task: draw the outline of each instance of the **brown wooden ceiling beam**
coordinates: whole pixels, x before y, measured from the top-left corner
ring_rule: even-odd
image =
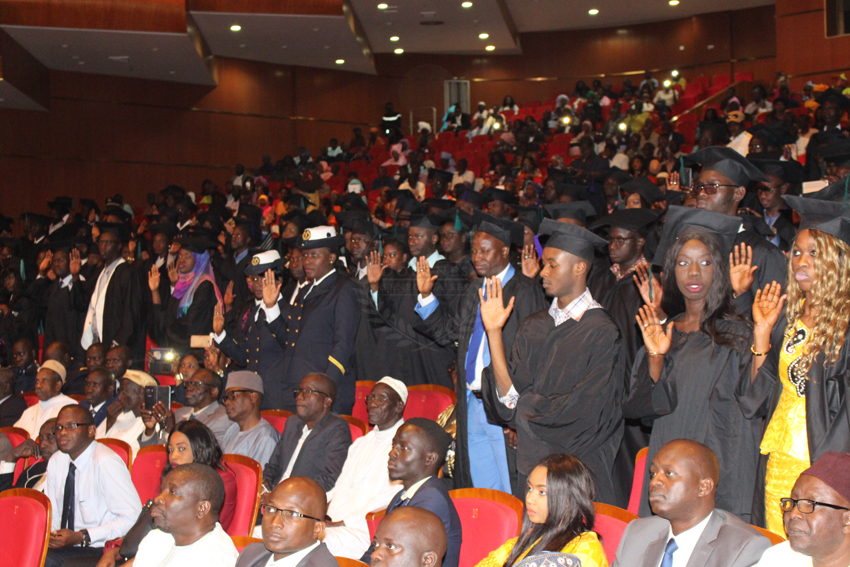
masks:
[[[188,11],[257,14],[294,15],[315,15],[338,16],[343,15],[343,0],[185,0]]]
[[[6,82],[44,108],[49,108],[50,95],[49,70],[4,31],[0,29],[0,80]]]

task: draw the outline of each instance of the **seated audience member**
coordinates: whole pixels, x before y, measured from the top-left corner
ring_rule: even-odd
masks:
[[[244,455],[256,461],[262,466],[266,464],[271,456],[280,435],[269,423],[261,417],[261,408],[264,391],[261,377],[255,373],[247,371],[239,371],[228,374],[227,387],[223,401],[228,418],[233,422],[225,433],[221,446],[223,453]]]
[[[435,422],[424,418],[412,418],[404,423],[397,431],[394,437],[388,461],[389,479],[402,481],[403,489],[395,495],[387,508],[387,514],[402,506],[413,506],[426,509],[436,514],[443,522],[447,535],[447,550],[442,562],[445,567],[458,567],[462,537],[462,531],[459,517],[448,493],[447,484],[436,475],[442,467],[451,441],[451,436]],[[371,564],[371,557],[374,547],[374,542],[360,560]]]
[[[295,567],[339,567],[338,563],[326,546],[320,539],[325,526],[324,519],[327,509],[326,493],[315,481],[302,477],[292,477],[277,485],[261,508],[262,512],[262,543],[254,543],[246,547],[240,555],[236,567],[265,567],[269,565],[283,565]]]
[[[47,464],[50,458],[56,451],[57,447],[52,429],[56,422],[56,418],[48,420],[41,426],[37,445],[33,440],[28,440],[13,448],[5,436],[0,436],[0,492],[13,488],[29,488],[39,490],[43,489]],[[35,457],[39,459],[23,470],[16,482],[14,482],[14,470],[17,459]],[[1,447],[5,443],[7,447]]]
[[[133,364],[132,352],[130,348],[125,346],[116,346],[109,349],[106,354],[105,363],[106,368],[112,373],[113,378],[117,381],[121,379],[125,373]]]
[[[337,392],[336,383],[325,374],[312,373],[303,378],[294,393],[296,401],[296,414],[288,418],[284,429],[268,461],[264,462],[263,483],[266,489],[270,491],[283,480],[293,476],[306,477],[315,480],[326,491],[332,489],[341,471],[351,444],[351,434],[349,424],[332,410]]]
[[[86,400],[80,402],[80,405],[91,412],[96,426],[98,426],[106,419],[109,408],[118,398],[115,394],[115,383],[110,372],[105,367],[99,366],[90,369],[86,378],[85,386]]]
[[[64,406],[78,403],[71,398],[60,393],[66,374],[65,368],[59,363],[55,361],[47,361],[38,372],[35,383],[35,392],[38,397],[38,402],[24,411],[21,417],[13,426],[27,430],[31,439],[35,438],[41,426],[46,420],[57,417],[58,413]]]
[[[106,419],[96,429],[96,439],[106,438],[117,439],[127,442],[135,455],[139,449],[139,440],[145,428],[141,415],[142,407],[144,400],[144,388],[148,386],[157,386],[156,380],[148,374],[138,370],[127,370],[120,381],[120,391],[117,399],[111,406]]]
[[[85,377],[87,373],[72,357],[71,350],[67,344],[59,341],[55,341],[46,345],[43,352],[43,361],[55,360],[61,364],[66,368],[66,378],[64,381],[62,393],[69,395],[80,395],[84,394],[85,386]]]
[[[28,339],[20,339],[13,344],[11,356],[12,360],[12,366],[16,373],[15,393],[19,394],[34,391],[35,387],[35,378],[39,368],[37,361],[37,354],[32,342]]]
[[[555,454],[542,459],[528,477],[525,501],[525,512],[520,536],[508,541],[479,562],[478,567],[512,567],[530,557],[547,552],[557,552],[573,554],[580,560],[582,567],[606,567],[608,562],[597,534],[593,532],[595,513],[593,504],[595,489],[591,473],[579,459],[566,454]]]
[[[384,376],[372,389],[366,400],[370,423],[375,426],[370,432],[355,441],[349,448],[347,457],[334,487],[328,491],[328,515],[332,521],[327,524],[323,540],[334,555],[359,559],[369,546],[370,540],[365,515],[369,512],[386,508],[401,486],[398,481],[390,481],[384,456],[391,450],[393,437],[404,422],[403,415],[408,395],[407,387],[399,380]]]
[[[770,544],[767,538],[729,512],[715,508],[715,494],[720,475],[718,460],[713,451],[699,442],[679,438],[666,444],[655,455],[650,465],[649,499],[654,516],[639,519],[630,523],[623,534],[613,567],[654,567],[692,564],[708,567],[745,567],[753,565]]]
[[[48,463],[45,493],[50,500],[53,512],[50,538],[45,567],[60,567],[73,558],[101,556],[106,542],[123,536],[130,528],[141,510],[141,504],[126,465],[110,448],[95,441],[95,427],[89,412],[75,404],[60,410],[54,430],[59,452],[53,455]]]
[[[439,517],[435,514],[422,508],[412,507],[401,507],[386,515],[378,526],[375,537],[375,549],[372,556],[372,567],[441,567],[442,557],[446,554],[447,540],[445,530]]]
[[[4,367],[0,369],[0,427],[9,427],[14,425],[21,417],[23,413],[27,408],[26,402],[22,396],[15,393],[15,386],[17,378],[14,368]]]
[[[850,453],[826,452],[810,467],[800,474],[789,497],[781,499],[781,506],[784,512],[784,525],[788,540],[776,545],[765,551],[756,567],[770,567],[778,565],[793,567],[840,567],[850,565],[850,475]]]
[[[220,476],[209,466],[195,463],[178,466],[164,478],[162,491],[154,500],[150,511],[155,528],[141,541],[133,565],[137,567],[162,567],[166,565],[209,567],[233,567],[238,557],[238,553],[231,539],[224,530],[218,520],[225,496],[225,488]]]
[[[159,401],[152,410],[142,409],[141,413],[145,426],[140,443],[141,447],[158,444],[163,444],[176,423],[187,420],[197,420],[211,429],[219,443],[223,441],[225,433],[232,423],[228,417],[224,406],[218,402],[222,386],[222,378],[204,367],[196,371],[189,380],[182,381],[185,391],[187,406],[172,411]]]
[[[85,352],[85,358],[86,368],[91,369],[97,367],[106,367],[106,356],[108,352],[108,348],[102,343],[93,343]]]

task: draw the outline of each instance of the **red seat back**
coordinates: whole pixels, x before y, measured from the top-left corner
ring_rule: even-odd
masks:
[[[28,407],[31,407],[39,402],[38,397],[35,392],[25,392],[21,394],[25,401]]]
[[[6,435],[10,441],[13,448],[19,445],[29,438],[29,434],[25,429],[16,427],[6,427],[0,428],[0,432]],[[13,483],[15,482],[26,467],[25,459],[19,459],[16,463],[13,478]]]
[[[51,507],[49,499],[42,493],[29,489],[13,489],[0,493],[0,547],[3,551],[3,564],[18,567],[42,567],[45,560],[51,525]]]
[[[141,448],[133,463],[133,468],[131,474],[132,481],[143,504],[155,498],[160,492],[161,487],[160,482],[162,473],[168,460],[168,455],[164,445],[154,445]]]
[[[352,416],[345,415],[341,415],[349,424],[352,438],[352,442],[365,435],[369,431],[369,427],[368,423]]]
[[[133,457],[132,450],[129,444],[119,439],[103,438],[97,441],[107,446],[115,452],[124,462],[130,472],[132,472],[132,467]]]
[[[271,424],[279,433],[283,433],[286,421],[293,413],[286,410],[263,410],[261,413],[262,418]]]
[[[437,421],[437,417],[447,408],[456,402],[456,395],[454,391],[444,387],[435,385],[417,385],[408,387],[408,398],[404,413],[404,419],[409,419],[415,417],[421,417]]]
[[[640,500],[642,492],[648,448],[643,448],[637,454],[635,462],[635,467],[632,486],[627,510],[634,514],[638,514]]]
[[[626,510],[613,506],[601,503],[594,503],[596,511],[596,518],[594,530],[600,537],[606,555],[610,564],[613,564],[616,558],[616,552],[619,546],[620,541],[627,525],[632,521],[638,519],[638,516]]]
[[[160,386],[176,386],[176,381],[174,377],[170,375],[154,375],[155,378]]]
[[[523,503],[515,497],[499,491],[487,489],[460,489],[449,492],[460,519],[465,540],[460,553],[459,567],[474,567],[492,551],[502,545],[505,541],[518,536],[522,524],[523,510]]]
[[[262,482],[262,472],[261,465],[252,459],[241,455],[225,454],[223,458],[226,464],[234,473],[236,477],[237,488],[236,507],[232,521],[227,531],[229,536],[250,536],[253,530],[259,507],[259,499]]]
[[[356,385],[355,401],[351,416],[355,417],[368,424],[369,420],[365,399],[377,382],[373,381],[357,381]]]

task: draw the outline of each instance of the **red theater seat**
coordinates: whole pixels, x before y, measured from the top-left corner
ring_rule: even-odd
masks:
[[[45,561],[51,525],[51,505],[47,496],[35,490],[23,488],[8,490],[0,493],[0,547],[3,551],[2,564],[17,567],[42,567]]]
[[[236,508],[233,519],[227,533],[231,536],[251,536],[259,508],[259,499],[262,482],[262,470],[261,465],[252,459],[242,455],[230,454],[225,454],[222,459],[235,472],[237,485],[237,497]]]

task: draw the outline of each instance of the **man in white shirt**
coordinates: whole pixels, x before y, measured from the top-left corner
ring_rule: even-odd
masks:
[[[219,524],[219,515],[224,499],[224,484],[219,474],[209,466],[191,462],[172,470],[163,481],[163,491],[154,500],[151,512],[154,528],[141,540],[133,563],[135,567],[233,567],[237,561],[238,553],[231,539]]]
[[[654,515],[630,522],[622,536],[613,567],[685,567],[689,564],[705,567],[751,567],[770,545],[770,541],[731,513],[715,508],[715,493],[720,474],[717,457],[708,447],[695,441],[678,439],[663,446],[654,457],[650,467],[649,501]]]
[[[732,148],[746,158],[749,151],[749,144],[752,136],[744,127],[745,114],[740,111],[733,111],[728,113],[726,120],[728,129],[730,134],[730,141],[726,146]]]
[[[120,457],[108,447],[95,441],[95,427],[90,413],[78,405],[62,408],[59,413],[54,431],[59,452],[53,455],[48,464],[45,492],[52,505],[51,533],[45,567],[60,567],[73,557],[101,557],[105,542],[125,536],[141,513],[141,503],[130,476],[129,470]]]
[[[351,446],[341,472],[334,487],[327,494],[329,502],[328,515],[332,521],[325,526],[324,541],[333,555],[359,559],[368,548],[370,543],[369,532],[365,517],[368,512],[385,509],[402,484],[398,481],[390,481],[385,459],[392,447],[392,441],[398,428],[404,423],[403,415],[408,395],[407,389],[402,381],[386,376],[375,385],[366,399],[369,421],[376,426],[366,435],[356,440]]]
[[[788,540],[765,551],[756,567],[772,567],[778,565],[789,567],[835,567],[850,566],[850,475],[850,454],[835,452],[825,452],[812,466],[801,473],[792,490],[789,498],[782,498],[781,503],[784,514],[784,525]]]
[[[148,386],[157,386],[156,380],[145,372],[134,370],[127,370],[120,381],[120,389],[118,398],[112,405],[115,410],[120,409],[120,413],[115,412],[115,416],[108,414],[106,420],[96,427],[96,439],[106,438],[117,439],[127,442],[135,455],[139,451],[139,439],[146,428],[141,417],[141,411],[144,400],[144,388]]]
[[[26,430],[29,434],[31,439],[35,439],[42,424],[49,419],[56,417],[61,409],[66,405],[77,404],[75,400],[60,393],[66,376],[66,369],[58,361],[50,360],[45,362],[36,375],[35,392],[39,399],[38,403],[26,409],[19,420],[15,423],[15,427],[19,427]]]

